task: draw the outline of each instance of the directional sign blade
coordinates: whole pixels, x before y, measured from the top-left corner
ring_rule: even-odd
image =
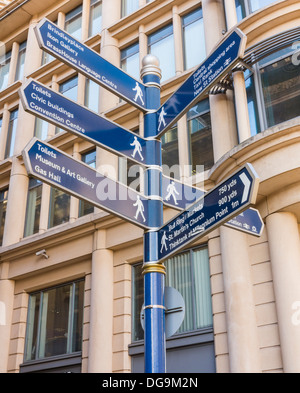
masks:
[[[175,124],[178,119],[191,108],[218,82],[237,64],[244,51],[246,40],[246,36],[238,29],[234,29],[229,35],[196,70],[182,85],[161,107],[157,112],[158,124],[158,138]]]
[[[94,169],[83,163],[74,159],[63,152],[46,143],[34,138],[23,151],[23,157],[28,173],[32,176],[63,191],[88,202],[99,208],[114,214],[145,229],[151,228],[151,224],[148,212],[152,208],[151,201],[141,194],[129,188],[122,184],[102,175]]]
[[[170,178],[163,175],[162,187],[163,191],[163,200],[164,204],[174,209],[182,211],[188,208],[191,204],[195,202],[207,192],[193,186],[187,185],[176,180]],[[250,208],[228,221],[225,225],[237,230],[242,231],[255,236],[260,237],[264,227],[264,223],[258,210]],[[250,183],[245,175],[240,177],[245,186],[242,201],[246,200],[250,190]]]
[[[157,250],[158,254],[158,260],[166,259],[187,245],[204,236],[217,227],[218,227],[248,208],[249,205],[255,203],[258,187],[259,180],[251,164],[246,164],[244,167],[210,191],[184,211],[171,220],[166,224],[157,232],[160,248]],[[248,186],[248,181],[251,186],[246,194],[245,190]],[[245,201],[245,194],[248,196]]]
[[[175,209],[180,210],[184,210],[190,205],[195,202],[206,193],[203,190],[186,184],[172,178],[162,175],[162,188],[163,204]]]
[[[82,106],[47,87],[31,79],[28,81],[20,92],[21,100],[26,111],[49,122],[90,142],[121,156],[126,157],[140,164],[147,165],[151,165],[152,161],[155,156],[155,150],[160,148],[158,141],[152,140],[147,141],[134,133]]]
[[[106,60],[97,53],[70,35],[65,31],[59,28],[53,23],[44,18],[37,26],[35,30],[40,48],[44,50],[60,60],[78,71],[102,86],[130,103],[139,109],[145,111],[146,105],[145,101],[146,93],[145,85],[136,80],[119,68],[115,66]]]
[[[264,223],[262,219],[258,210],[251,208],[249,208],[242,213],[228,221],[225,225],[232,228],[237,230],[242,231],[255,236],[260,237],[264,228]]]

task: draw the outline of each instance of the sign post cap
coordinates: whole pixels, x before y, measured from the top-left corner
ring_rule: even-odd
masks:
[[[145,56],[142,61],[141,78],[142,78],[147,75],[152,74],[153,76],[153,74],[157,75],[161,80],[162,75],[161,72],[159,59],[154,55],[153,54],[149,54]]]

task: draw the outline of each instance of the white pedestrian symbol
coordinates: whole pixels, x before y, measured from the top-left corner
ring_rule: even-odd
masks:
[[[175,204],[175,205],[179,205],[178,204],[175,194],[179,196],[179,194],[177,190],[176,191],[176,186],[174,181],[172,181],[171,184],[168,185],[167,190],[168,193],[166,197],[166,201],[169,201],[171,196],[173,197]]]
[[[167,244],[166,245],[167,238],[165,230],[161,240],[161,248],[160,252],[162,253],[163,249],[165,248],[166,251],[168,251]]]
[[[166,125],[165,117],[167,114],[164,109],[164,108],[163,106],[159,115],[159,121],[158,130],[159,132],[162,125],[165,127]]]
[[[138,219],[139,213],[142,217],[144,222],[146,221],[145,217],[143,211],[144,213],[144,208],[143,203],[140,199],[140,196],[137,196],[137,200],[133,205],[134,207],[138,207],[137,208],[136,214],[134,218],[137,219]]]
[[[134,99],[134,100],[136,103],[139,97],[140,101],[141,99],[142,105],[146,105],[145,104],[143,100],[143,93],[141,88],[138,83],[137,81],[136,84],[135,88],[134,88],[131,90],[136,91],[136,95]]]
[[[138,141],[136,136],[135,135],[134,140],[132,144],[130,144],[130,146],[134,146],[134,150],[132,155],[131,153],[131,155],[134,159],[137,152],[143,162],[144,158],[141,152],[142,152],[142,147],[139,141]]]

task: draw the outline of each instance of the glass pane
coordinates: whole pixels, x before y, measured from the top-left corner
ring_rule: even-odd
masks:
[[[6,145],[5,158],[11,157],[13,155],[14,151],[15,140],[17,127],[18,110],[14,110],[16,111],[11,112],[9,125],[8,129]]]
[[[8,85],[9,70],[10,66],[11,55],[11,51],[9,51],[5,56],[1,56],[0,59],[0,91],[5,89]]]
[[[195,297],[196,324],[197,329],[208,327],[213,325],[212,317],[211,291],[210,280],[210,273],[209,266],[208,249],[203,249],[193,252],[193,267],[195,279],[194,285]]]
[[[102,26],[102,1],[98,2],[92,1],[91,4],[90,16],[89,35],[90,37],[96,35],[96,34],[101,32]]]
[[[269,127],[299,116],[300,98],[300,79],[299,66],[293,64],[290,56],[261,69],[261,77],[263,89],[263,93],[266,111],[267,123]]]
[[[82,336],[83,318],[84,296],[84,281],[81,281],[74,284],[75,288],[74,295],[74,304],[73,315],[72,338],[72,345],[71,352],[81,351],[82,347]]]
[[[157,56],[160,62],[160,67],[162,71],[162,82],[174,76],[175,74],[175,53],[173,31],[173,26],[169,26],[163,29],[149,37],[149,52]]]
[[[42,186],[40,182],[34,179],[30,179],[27,203],[26,215],[25,224],[24,237],[40,232],[39,231],[40,210],[41,206]]]
[[[50,203],[49,224],[49,228],[54,227],[61,224],[69,221],[70,205],[70,196],[66,194],[62,191],[54,188],[51,189]]]
[[[63,83],[59,86],[59,92],[61,93],[68,98],[76,102],[77,101],[78,91],[78,76],[76,76],[72,78]],[[61,130],[61,129],[57,127],[56,126],[55,132],[56,134],[62,131]]]
[[[91,80],[87,79],[86,81],[85,90],[85,106],[97,113],[99,112],[99,97],[100,93],[99,86],[98,84]]]
[[[4,230],[5,221],[7,206],[8,191],[6,190],[0,192],[0,246],[2,246]]]
[[[239,22],[246,17],[247,13],[246,15],[245,1],[247,0],[235,0],[236,9],[237,13],[237,18],[238,22]]]
[[[191,68],[202,63],[202,62],[206,57],[206,53],[204,33],[204,28],[202,14],[202,10],[197,10],[197,11],[187,16],[183,19],[184,29],[184,38],[185,60],[185,69]],[[195,37],[197,40],[197,45],[195,45]]]
[[[254,12],[259,9],[269,5],[276,1],[274,0],[250,0],[251,10],[253,12]]]
[[[144,303],[144,279],[142,273],[142,264],[134,266],[132,271],[133,273],[133,286],[132,297],[133,301],[132,314],[132,341],[136,341],[144,339],[144,331],[141,325],[140,320],[140,315],[142,307]]]
[[[121,68],[127,73],[132,76],[136,79],[140,79],[140,73],[139,52],[139,45],[137,44],[138,45],[134,45],[130,48],[128,50],[122,51],[121,56]]]
[[[209,112],[196,116],[201,113],[206,102],[203,102],[191,109],[188,114],[188,130],[190,141],[190,146],[192,169],[192,173],[201,172],[209,169],[214,165],[213,148],[212,140],[211,121],[210,114]],[[208,102],[207,100],[204,101]]]
[[[96,150],[92,150],[94,151],[91,151],[82,155],[82,161],[94,169],[96,168]],[[83,216],[94,212],[94,206],[91,204],[85,201],[79,200],[79,217],[81,217]]]
[[[55,57],[49,54],[44,51],[43,50],[42,57],[42,65],[46,65],[45,64],[49,63],[55,59]]]
[[[185,302],[185,317],[183,322],[181,326],[178,331],[178,333],[194,330],[194,315],[193,304],[192,281],[190,253],[191,252],[187,252],[178,256],[176,256],[166,261],[165,265],[167,270],[166,282],[166,286],[172,287],[178,290],[181,294]]]
[[[39,118],[36,118],[35,121],[35,125],[34,136],[42,140],[46,140],[48,136],[48,122]]]
[[[139,0],[122,0],[122,17],[126,16],[132,13],[138,9],[139,7]]]
[[[40,293],[35,295],[31,295],[29,299],[29,303],[27,321],[26,335],[25,352],[25,360],[34,360],[37,354],[38,336],[38,329],[40,301]]]
[[[27,42],[24,42],[24,43],[20,45],[19,52],[18,61],[16,70],[15,81],[20,80],[23,78],[24,72],[25,56],[26,52],[26,48]]]
[[[81,28],[82,24],[82,6],[80,6],[75,9],[67,14],[66,15],[65,26],[65,30],[76,39],[81,40],[81,36],[82,30]]]
[[[40,327],[39,358],[42,358],[67,353],[67,344],[69,332],[68,328],[71,287],[70,285],[49,290],[43,294],[41,327]]]
[[[75,101],[77,100],[78,86],[78,77],[76,76],[72,78],[63,83],[59,86],[59,90],[63,95],[72,100]]]
[[[167,176],[172,177],[179,180],[180,179],[179,162],[178,138],[178,130],[176,126],[165,133],[162,138],[162,153],[163,173]]]
[[[248,108],[250,124],[251,132],[251,136],[255,135],[261,131],[261,130],[259,121],[258,110],[255,87],[254,83],[253,76],[250,76],[245,82],[246,89],[247,95]]]

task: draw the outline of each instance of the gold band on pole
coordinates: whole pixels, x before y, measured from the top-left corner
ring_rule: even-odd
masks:
[[[143,265],[143,269],[142,274],[144,275],[148,273],[159,273],[167,275],[166,274],[166,267],[161,263],[146,263]]]

